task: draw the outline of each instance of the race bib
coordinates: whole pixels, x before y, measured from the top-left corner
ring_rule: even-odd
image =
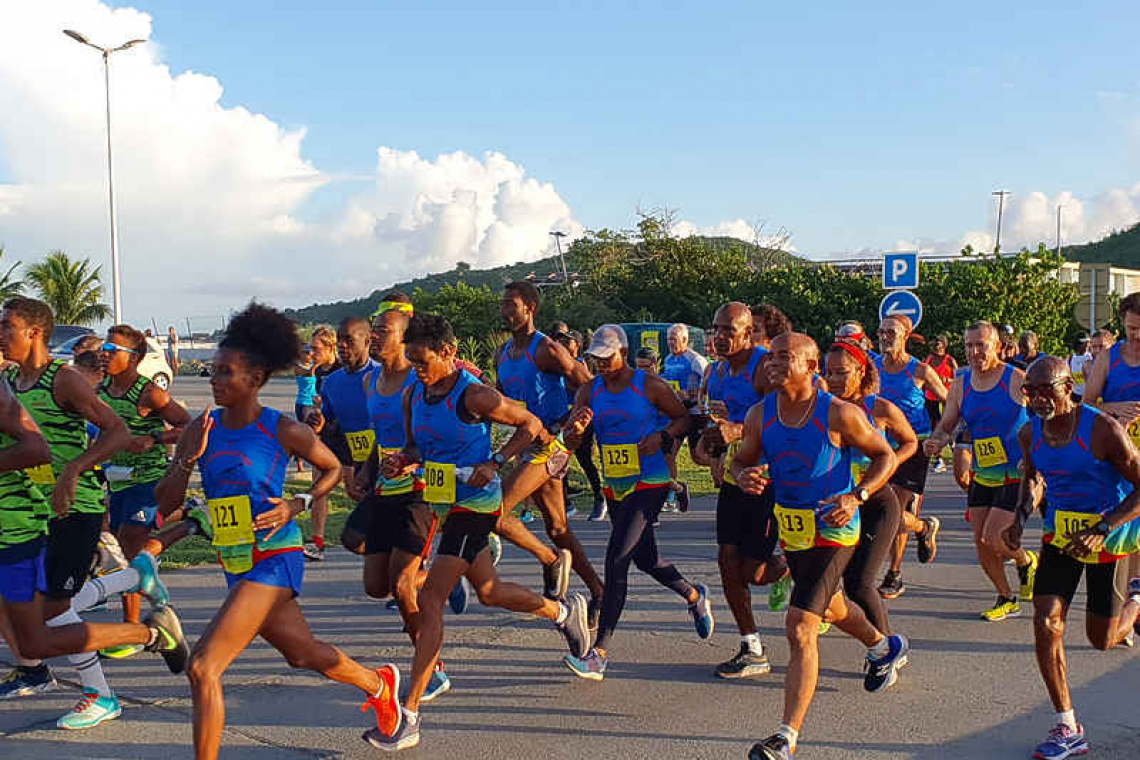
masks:
[[[1069,534],[1079,532],[1101,521],[1101,515],[1097,513],[1082,513],[1063,511],[1058,510],[1054,516],[1054,532],[1050,544],[1059,549],[1063,549],[1070,544]],[[1091,564],[1096,564],[1098,560],[1097,554],[1091,554],[1080,558],[1080,561]]]
[[[602,445],[604,471],[608,477],[617,478],[624,478],[639,475],[641,471],[639,456],[636,444]]]
[[[1140,448],[1140,417],[1130,423],[1127,428],[1128,434],[1134,445],[1138,448]]]
[[[213,545],[220,547],[240,546],[254,543],[255,537],[252,522],[251,500],[248,495],[209,499],[208,504],[214,531]]]
[[[1073,381],[1075,385],[1083,385],[1085,382],[1085,376],[1083,372],[1078,372],[1073,374]]]
[[[667,380],[669,386],[677,393],[681,392],[680,383],[678,380]]]
[[[424,462],[424,479],[425,485],[424,498],[428,503],[453,505],[457,502],[455,465],[450,463],[429,462]]]
[[[1008,459],[1000,437],[993,436],[982,438],[974,442],[974,454],[978,468],[987,469],[1007,463]]]
[[[732,477],[730,467],[742,444],[742,439],[730,443],[724,457],[724,481],[732,485],[738,485],[734,478]]]
[[[368,460],[375,444],[375,434],[374,430],[367,430],[345,433],[346,438],[353,462],[360,463]]]
[[[786,549],[790,551],[798,551],[810,549],[814,546],[816,534],[816,518],[814,509],[802,509],[786,508],[778,504],[773,509],[777,519],[780,539]]]
[[[51,463],[46,463],[35,467],[26,469],[25,472],[35,485],[54,486],[56,479]]]
[[[644,331],[640,337],[640,342],[642,347],[651,348],[659,353],[659,331]]]

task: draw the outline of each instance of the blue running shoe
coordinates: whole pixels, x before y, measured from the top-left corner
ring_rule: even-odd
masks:
[[[1083,725],[1079,724],[1075,730],[1064,724],[1059,724],[1050,731],[1045,742],[1037,746],[1033,756],[1039,760],[1062,760],[1073,756],[1086,754],[1089,748],[1085,735]]]
[[[467,609],[472,589],[466,577],[460,577],[459,581],[455,585],[449,595],[449,604],[452,611],[456,614],[462,614]]]
[[[420,740],[419,723],[418,719],[413,723],[405,716],[392,736],[386,736],[376,728],[369,729],[361,736],[367,743],[383,751],[390,752],[407,749],[417,746]]]
[[[16,667],[0,682],[0,699],[11,699],[53,690],[57,687],[57,683],[52,673],[45,662],[38,666],[30,668]]]
[[[891,634],[888,638],[888,653],[880,659],[872,659],[868,654],[864,684],[865,691],[874,693],[884,690],[896,682],[898,669],[906,658],[909,651],[909,643],[905,636]]]
[[[114,695],[102,696],[95,692],[84,692],[83,697],[70,712],[58,719],[56,724],[58,728],[69,730],[75,730],[95,727],[103,722],[114,719],[120,716],[122,711],[117,699]]]
[[[165,607],[169,604],[169,594],[165,586],[158,576],[158,566],[154,557],[149,552],[140,552],[130,563],[130,567],[138,572],[140,580],[136,590],[148,599],[153,609],[159,609]]]
[[[519,519],[522,523],[527,524],[532,523],[535,519],[534,513],[530,510],[526,510],[521,514]]]
[[[607,658],[599,653],[594,648],[585,657],[579,658],[572,655],[564,656],[563,663],[577,676],[584,679],[599,681],[603,679],[607,664]]]
[[[421,703],[428,703],[450,690],[451,686],[450,680],[443,668],[442,662],[437,662],[430,679],[426,690],[420,699]]]
[[[708,591],[706,585],[697,583],[695,587],[699,595],[698,600],[689,604],[689,611],[693,618],[696,631],[700,638],[706,640],[712,637],[715,627],[715,623],[710,602],[707,595]]]

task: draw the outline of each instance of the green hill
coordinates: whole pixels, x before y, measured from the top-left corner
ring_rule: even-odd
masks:
[[[1140,223],[1128,229],[1115,232],[1099,241],[1062,248],[1062,252],[1067,260],[1094,263],[1109,263],[1119,267],[1140,269]]]

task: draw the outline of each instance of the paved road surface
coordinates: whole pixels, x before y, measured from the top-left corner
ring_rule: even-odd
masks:
[[[727,609],[716,593],[717,633],[709,643],[698,640],[683,606],[673,595],[634,573],[629,604],[615,640],[611,667],[603,683],[579,681],[561,667],[562,639],[546,624],[474,605],[464,617],[448,616],[444,654],[455,688],[425,709],[422,744],[407,757],[590,758],[743,758],[752,743],[779,725],[787,648],[780,629],[781,617],[756,602],[774,673],[760,678],[727,683],[712,678],[713,665],[733,654],[739,644]],[[977,612],[993,600],[976,566],[958,494],[944,474],[933,478],[932,511],[943,516],[945,526],[938,561],[930,566],[906,565],[907,594],[890,605],[895,628],[912,638],[911,662],[895,687],[878,696],[861,690],[861,646],[835,631],[822,639],[820,688],[802,736],[799,760],[938,760],[1026,758],[1048,730],[1052,716],[1033,659],[1031,621],[1026,617],[992,625],[978,620]],[[234,664],[226,676],[228,721],[222,757],[245,760],[377,757],[380,753],[358,739],[369,721],[354,690],[290,668],[260,640]],[[53,721],[78,698],[74,680],[59,692],[0,704],[0,758],[179,758],[191,756],[191,708],[186,680],[170,675],[157,657],[146,655],[106,665],[109,679],[123,700],[123,717],[86,732],[57,732]],[[302,605],[316,633],[365,663],[410,665],[410,651],[396,615],[362,593],[358,558],[333,548],[326,563],[308,566]],[[1076,708],[1088,730],[1095,758],[1140,758],[1140,711],[1136,706],[1140,659],[1130,650],[1094,651],[1083,638],[1083,590],[1073,609],[1068,644]],[[688,515],[667,515],[660,532],[663,551],[690,577],[717,586],[712,499],[699,499]],[[192,639],[199,636],[224,595],[224,582],[215,568],[168,572],[166,578]],[[505,577],[537,587],[539,580],[534,564],[510,546],[501,565]],[[609,525],[573,521],[591,556],[600,562]],[[196,406],[190,385],[180,380],[175,395]],[[55,669],[60,678],[76,678],[65,662]]]

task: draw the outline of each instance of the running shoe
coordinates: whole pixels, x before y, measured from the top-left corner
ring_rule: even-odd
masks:
[[[544,596],[550,599],[561,599],[565,597],[569,585],[572,566],[572,553],[567,549],[558,549],[555,561],[543,567],[544,587]]]
[[[937,554],[937,535],[940,528],[940,519],[936,516],[920,518],[925,526],[924,531],[916,536],[916,550],[919,563],[926,564],[933,562]]]
[[[587,610],[588,628],[593,634],[597,631],[600,625],[600,617],[602,609],[603,597],[592,596],[589,601]]]
[[[127,659],[145,650],[144,645],[128,644],[105,648],[98,651],[99,656],[106,659]]]
[[[317,562],[324,561],[325,557],[324,549],[313,542],[306,542],[303,546],[303,554],[306,560]]]
[[[1059,724],[1049,731],[1046,741],[1036,747],[1033,757],[1039,760],[1058,760],[1088,753],[1089,747],[1085,734],[1083,725],[1079,724],[1075,730],[1065,724]]]
[[[946,472],[946,466],[944,461],[943,461],[940,456],[936,460],[932,471],[939,474]]]
[[[137,591],[147,598],[153,608],[161,608],[169,605],[169,594],[164,584],[158,576],[158,564],[154,557],[148,552],[140,552],[130,563],[130,567],[137,571],[140,579],[138,585],[133,591]]]
[[[369,729],[361,737],[372,746],[383,751],[390,752],[412,748],[418,745],[420,740],[419,719],[414,722],[403,720],[396,731],[390,736],[385,735],[377,729]]]
[[[588,521],[594,522],[605,521],[608,515],[608,508],[606,500],[601,497],[595,498],[592,514],[588,517]]]
[[[591,644],[591,639],[588,625],[587,602],[581,594],[575,593],[569,602],[559,602],[566,607],[568,613],[566,619],[556,626],[562,633],[566,640],[572,656],[582,658],[589,652]]]
[[[768,605],[770,610],[775,611],[785,610],[789,602],[792,582],[790,573],[786,573],[783,577],[772,583],[768,586]]]
[[[899,635],[892,635],[888,637],[888,653],[881,658],[873,659],[869,653],[866,662],[866,671],[864,681],[864,687],[866,691],[873,693],[879,692],[894,684],[897,680],[897,672],[909,652],[909,643],[905,636]]]
[[[114,695],[102,696],[96,692],[84,692],[83,696],[72,710],[57,720],[57,728],[69,730],[92,728],[106,721],[114,719],[120,716],[122,711],[119,702]]]
[[[521,514],[519,519],[522,523],[527,524],[534,522],[535,517],[532,511],[526,510]]]
[[[49,667],[42,662],[39,666],[33,668],[15,667],[0,683],[0,699],[11,699],[54,690],[57,684]]]
[[[400,673],[396,665],[389,663],[376,670],[380,683],[380,689],[376,695],[367,695],[364,703],[361,707],[361,712],[366,712],[370,709],[374,710],[377,723],[377,730],[382,737],[391,737],[399,731],[402,721],[402,709],[399,702],[400,684]],[[367,741],[368,733],[364,736]]]
[[[399,601],[394,595],[385,603],[385,608],[389,610],[397,610],[399,607]]]
[[[747,645],[742,643],[739,652],[729,660],[716,666],[715,673],[719,678],[728,679],[740,678],[763,675],[771,671],[770,663],[764,653],[756,654]]]
[[[677,505],[679,512],[686,513],[690,506],[690,491],[687,483],[681,482],[677,491]]]
[[[751,749],[748,756],[749,760],[791,760],[795,757],[787,738],[780,734],[775,734],[754,745]]]
[[[818,627],[818,636],[824,636],[830,631],[832,627],[832,623],[825,621],[821,620]]]
[[[128,563],[115,535],[107,531],[103,531],[100,535],[97,546],[99,556],[98,563],[97,575],[104,575],[127,567]]]
[[[879,592],[882,597],[889,600],[895,599],[905,593],[906,588],[901,579],[901,573],[894,571],[888,571],[885,576],[879,587]]]
[[[184,508],[185,510],[183,519],[187,522],[194,526],[192,533],[212,539],[213,535],[213,527],[204,501],[196,497],[194,497],[189,500]]]
[[[184,672],[190,654],[190,650],[185,640],[180,622],[173,607],[167,606],[152,611],[143,623],[157,634],[153,643],[145,647],[149,651],[156,651],[162,656],[171,672],[177,674]]]
[[[993,607],[982,612],[980,617],[989,622],[998,622],[1010,617],[1017,617],[1021,615],[1019,602],[1016,597],[1004,598],[999,596],[996,603]]]
[[[580,678],[599,681],[603,680],[608,660],[595,649],[591,649],[587,655],[581,658],[568,655],[563,658],[563,662],[571,672]]]
[[[695,602],[689,603],[688,608],[690,614],[693,618],[696,631],[699,637],[704,640],[710,639],[716,629],[711,604],[708,598],[708,590],[706,586],[698,583],[694,585],[698,593],[698,598]]]
[[[429,680],[427,688],[421,698],[421,703],[428,703],[450,690],[451,686],[450,680],[444,669],[442,661],[437,661],[436,665]]]
[[[1131,578],[1128,583],[1129,595],[1137,598],[1137,601],[1140,601],[1140,577],[1136,578]]]
[[[660,511],[663,513],[675,513],[679,512],[674,493],[672,491],[662,506]]]
[[[493,566],[498,566],[501,559],[503,550],[501,538],[495,533],[491,533],[488,537],[488,543],[492,560]]]
[[[462,614],[467,609],[469,602],[472,589],[465,576],[461,576],[459,580],[455,585],[449,595],[449,605],[454,614]]]
[[[1032,601],[1039,558],[1037,553],[1033,551],[1027,550],[1026,553],[1029,559],[1029,563],[1023,567],[1018,567],[1017,571],[1020,583],[1019,592],[1019,597],[1021,601]]]

